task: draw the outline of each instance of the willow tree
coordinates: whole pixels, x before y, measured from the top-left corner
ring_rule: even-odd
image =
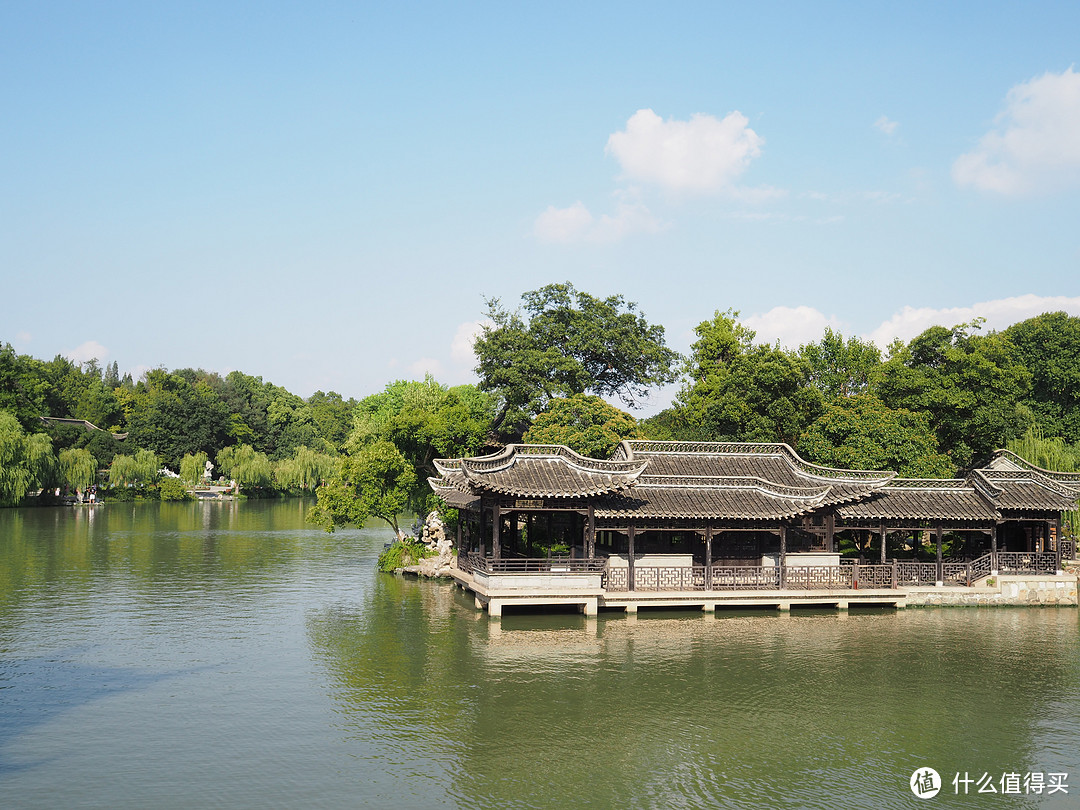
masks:
[[[273,467],[267,455],[257,451],[248,444],[225,447],[217,454],[217,463],[225,476],[236,481],[239,488],[267,488],[273,485]]]
[[[208,457],[205,452],[201,451],[192,454],[185,454],[180,463],[180,476],[183,481],[191,486],[195,486],[202,482]]]
[[[31,491],[48,484],[53,476],[55,468],[55,458],[50,437],[42,433],[27,435],[15,416],[5,411],[0,411],[0,505],[9,506],[17,504]]]
[[[1008,441],[1007,448],[1026,461],[1042,469],[1064,472],[1080,472],[1080,443],[1069,444],[1060,438],[1045,438],[1037,430],[1029,428],[1022,437]],[[1075,535],[1080,529],[1080,509],[1062,513],[1063,523],[1068,533]]]
[[[61,478],[70,488],[78,490],[83,489],[94,483],[96,478],[97,464],[93,456],[88,450],[81,448],[70,448],[59,452],[59,465]]]
[[[302,445],[297,447],[292,457],[280,460],[273,465],[273,477],[277,486],[282,490],[296,489],[313,491],[316,487],[328,480],[338,471],[339,462],[337,458],[311,449]]]

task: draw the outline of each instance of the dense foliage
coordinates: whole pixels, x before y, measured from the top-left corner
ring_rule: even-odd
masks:
[[[763,343],[728,309],[697,325],[690,355],[682,360],[664,344],[664,332],[619,295],[599,299],[563,283],[523,294],[523,309],[512,312],[489,300],[490,324],[476,340],[478,385],[444,386],[432,378],[396,381],[358,402],[320,391],[306,399],[238,370],[226,375],[191,369],[149,371],[139,382],[120,375],[116,363],[41,361],[0,344],[0,505],[15,505],[37,490],[82,489],[94,482],[127,493],[175,497],[185,488],[178,478],[159,478],[162,467],[180,471],[189,486],[201,479],[206,460],[247,495],[318,491],[317,517],[327,528],[380,517],[396,529],[402,512],[425,513],[436,504],[426,479],[436,475],[434,459],[484,453],[516,440],[565,444],[586,455],[606,457],[622,438],[786,442],[811,461],[838,467],[894,470],[903,476],[948,477],[983,462],[994,449],[1007,445],[1038,466],[1075,469],[1080,460],[1080,319],[1060,312],[1040,315],[998,332],[983,332],[981,322],[930,328],[907,343],[896,341],[884,356],[873,344],[826,329],[821,339],[793,351]],[[672,382],[681,374],[682,386],[670,408],[640,423],[601,397],[634,406],[649,388]],[[102,429],[43,422],[40,416],[85,420]]]
[[[599,396],[616,397],[629,407],[634,407],[650,388],[676,381],[678,354],[665,346],[664,327],[649,324],[634,304],[617,295],[601,299],[575,289],[570,283],[552,284],[522,295],[526,315],[504,309],[496,298],[488,301],[489,322],[474,345],[481,390],[494,394],[498,406],[492,426],[514,437],[522,435],[533,417],[545,410],[552,399],[590,392]]]

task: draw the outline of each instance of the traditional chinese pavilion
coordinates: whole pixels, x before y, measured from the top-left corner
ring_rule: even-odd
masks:
[[[459,511],[459,568],[474,575],[502,573],[596,575],[603,594],[644,590],[710,592],[747,585],[749,589],[832,588],[895,588],[906,583],[965,584],[1002,572],[1060,572],[1062,555],[1073,556],[1074,542],[1062,536],[1061,513],[1075,509],[1080,492],[1080,474],[1040,470],[1007,451],[998,451],[988,464],[956,480],[900,479],[893,472],[835,469],[808,463],[786,444],[666,442],[622,441],[610,459],[593,459],[556,445],[512,445],[490,456],[436,460],[439,477],[429,480],[434,491]],[[847,531],[860,550],[859,558],[840,559],[836,535]],[[942,554],[944,536],[953,554],[947,561]],[[548,578],[541,588],[553,589],[559,578]]]

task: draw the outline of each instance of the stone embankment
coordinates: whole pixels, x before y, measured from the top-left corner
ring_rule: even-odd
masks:
[[[426,518],[419,537],[433,555],[422,560],[417,564],[400,569],[405,573],[431,578],[447,578],[451,576],[451,566],[453,561],[452,546],[452,540],[446,535],[445,527],[437,512],[433,511]]]
[[[907,606],[1078,606],[1078,580],[1074,571],[1061,576],[1017,575],[1001,575],[988,578],[974,587],[937,587],[907,588]]]

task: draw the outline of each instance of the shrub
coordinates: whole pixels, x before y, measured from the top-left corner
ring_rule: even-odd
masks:
[[[159,492],[161,501],[182,501],[189,500],[191,496],[187,492],[184,485],[179,479],[169,478],[163,478],[159,484]]]
[[[401,540],[396,540],[380,554],[377,565],[378,571],[391,572],[404,567],[417,564],[420,560],[434,555],[434,552],[429,550],[424,543],[414,538],[408,537]]]

